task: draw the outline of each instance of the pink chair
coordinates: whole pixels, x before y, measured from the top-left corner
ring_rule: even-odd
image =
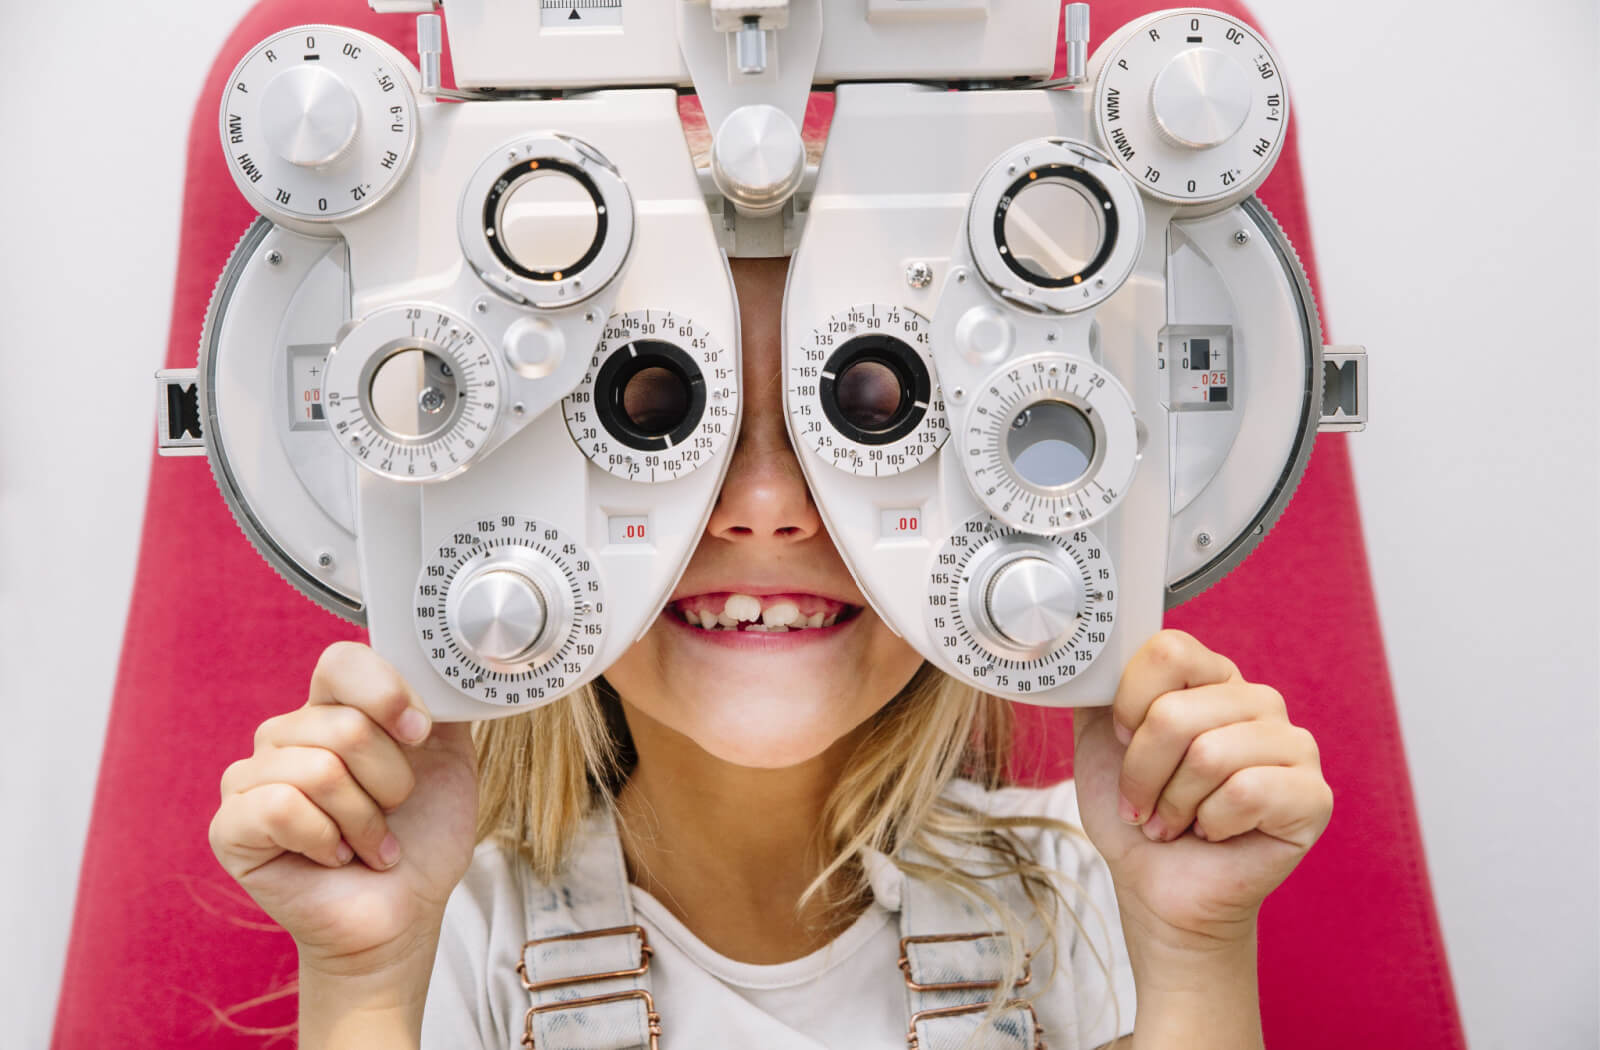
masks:
[[[116,1045],[122,1049],[285,1045],[294,1017],[295,946],[223,873],[210,853],[206,833],[224,766],[246,753],[257,723],[300,703],[318,652],[335,639],[363,639],[363,633],[313,606],[278,578],[234,526],[206,468],[198,461],[159,461],[152,473],[145,528],[52,1043],[59,1050]],[[1167,618],[1236,661],[1247,677],[1280,688],[1298,721],[1315,732],[1338,803],[1332,825],[1306,862],[1264,906],[1259,956],[1267,1045],[1295,1050],[1404,1047],[1410,1050],[1463,1050],[1465,1045],[1432,898],[1369,577],[1344,435],[1319,438],[1304,481],[1278,525],[1241,568]],[[180,257],[166,366],[191,367],[207,298],[238,236],[255,217],[225,172],[214,121],[224,79],[249,47],[276,30],[300,23],[327,22],[371,31],[414,55],[413,20],[374,16],[361,0],[262,0],[235,31],[214,64],[192,121]],[[1022,764],[1027,777],[1048,782],[1071,774],[1070,714],[1019,708]],[[1290,236],[1316,286],[1316,270],[1292,122],[1288,144],[1260,195]],[[1099,0],[1094,11],[1098,35],[1159,5],[1144,0]],[[1215,6],[1253,22],[1242,6],[1226,1]]]

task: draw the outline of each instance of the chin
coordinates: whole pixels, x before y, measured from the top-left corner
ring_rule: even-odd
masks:
[[[884,705],[854,699],[855,709],[841,709],[838,699],[800,690],[776,691],[769,685],[726,692],[712,704],[698,697],[692,710],[648,713],[689,738],[710,755],[728,763],[751,768],[777,769],[797,765],[817,757]]]

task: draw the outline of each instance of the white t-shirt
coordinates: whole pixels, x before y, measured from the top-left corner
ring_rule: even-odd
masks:
[[[661,1050],[761,1047],[765,1050],[904,1050],[908,1016],[905,978],[899,967],[898,899],[884,868],[868,871],[877,899],[835,941],[802,958],[770,966],[737,962],[712,951],[651,894],[630,885],[633,909],[653,948],[648,980],[662,1027]],[[495,843],[478,845],[470,869],[449,900],[424,1014],[422,1050],[481,1047],[487,1050],[513,1050],[519,1046],[529,997],[515,972],[538,887],[524,862]],[[1068,877],[1067,900],[1110,971],[1110,986],[1082,933],[1065,917],[1057,934],[1060,956],[1070,968],[1078,1031],[1046,1031],[1050,1050],[1095,1050],[1134,1028],[1134,985],[1109,871],[1085,836],[1027,829],[1015,832],[1031,846],[1039,862]],[[1038,789],[1014,787],[988,793],[968,781],[955,781],[948,793],[995,815],[1045,815],[1081,826],[1073,781]]]

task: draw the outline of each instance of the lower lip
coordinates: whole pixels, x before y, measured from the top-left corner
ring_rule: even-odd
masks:
[[[680,631],[703,643],[731,649],[771,652],[792,650],[819,644],[838,637],[861,618],[860,610],[849,619],[828,627],[808,628],[783,632],[707,629],[691,625],[671,612],[664,610],[660,617]]]

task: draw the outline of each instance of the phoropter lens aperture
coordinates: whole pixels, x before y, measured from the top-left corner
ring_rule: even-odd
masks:
[[[1096,445],[1093,426],[1081,410],[1075,406],[1059,400],[1043,400],[1026,406],[1013,419],[1005,439],[1006,453],[1018,476],[1030,484],[1042,488],[1058,488],[1072,484],[1082,477],[1093,461]]]
[[[1037,166],[1018,177],[1001,196],[993,220],[993,237],[1005,267],[1034,286],[1053,289],[1078,286],[1103,269],[1116,246],[1119,218],[1105,184],[1078,165],[1054,163]]]
[[[484,233],[491,250],[503,265],[519,276],[540,281],[563,281],[585,267],[599,254],[606,237],[608,218],[599,189],[584,170],[559,159],[546,157],[520,162],[507,170],[495,181],[485,198],[483,212]]]
[[[921,357],[905,342],[885,334],[868,334],[850,339],[830,356],[823,368],[817,394],[826,417],[843,436],[864,445],[887,445],[902,439],[920,424],[931,396],[932,380]]]
[[[415,347],[403,347],[390,354],[373,370],[368,395],[371,412],[379,424],[398,437],[407,440],[426,439],[443,430],[454,420],[453,408],[458,397],[457,385],[452,371],[445,359],[430,351]]]
[[[676,345],[658,340],[642,340],[624,345],[611,355],[600,368],[595,381],[595,407],[601,423],[614,438],[635,450],[652,451],[668,449],[686,439],[700,423],[706,399],[703,373],[693,358]]]

